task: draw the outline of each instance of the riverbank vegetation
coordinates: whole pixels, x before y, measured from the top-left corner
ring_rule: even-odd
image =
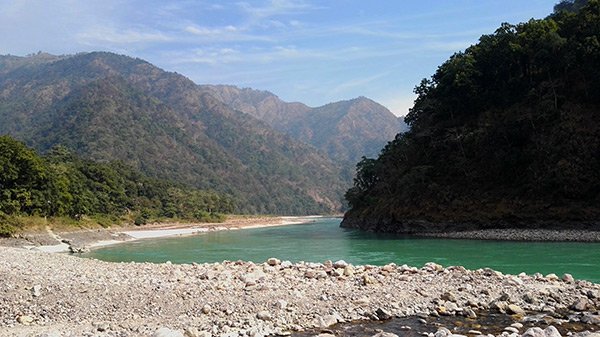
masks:
[[[351,207],[343,222],[344,226],[386,231],[402,231],[453,230],[469,227],[476,227],[581,226],[595,226],[600,218],[600,87],[600,2],[596,0],[584,1],[566,1],[557,5],[554,12],[546,18],[513,25],[505,22],[492,34],[482,36],[478,43],[454,55],[441,65],[431,78],[423,80],[416,88],[417,99],[405,119],[411,131],[399,135],[383,149],[377,159],[364,158],[358,165],[354,186],[345,195]]]
[[[233,200],[228,196],[205,190],[192,189],[166,181],[149,178],[128,166],[118,161],[101,163],[82,159],[74,155],[66,148],[59,146],[53,148],[42,157],[32,149],[8,136],[0,136],[0,236],[9,236],[19,229],[29,226],[39,227],[42,220],[65,226],[97,225],[106,226],[117,223],[128,222],[140,225],[150,221],[172,219],[199,221],[222,221],[225,213],[231,213],[234,208]]]

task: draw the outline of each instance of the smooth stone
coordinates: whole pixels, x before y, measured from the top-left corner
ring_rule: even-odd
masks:
[[[477,330],[470,330],[466,333],[469,335],[482,335],[482,332]]]
[[[267,311],[265,310],[257,313],[256,317],[261,320],[266,321],[270,321],[272,318],[271,314]]]
[[[337,269],[338,268],[344,268],[349,265],[348,264],[348,263],[343,260],[338,260],[332,264],[332,267]]]
[[[399,337],[399,336],[393,333],[387,332],[383,332],[383,331],[371,336],[374,337]]]
[[[282,262],[279,259],[272,257],[268,259],[267,262],[268,265],[273,266],[279,265]]]
[[[575,282],[575,280],[573,276],[570,274],[566,273],[562,275],[562,280],[567,283],[571,283]]]
[[[447,337],[453,334],[452,333],[449,329],[448,329],[444,327],[441,327],[435,332],[434,337]]]
[[[548,326],[545,330],[544,328],[544,333],[546,337],[562,337],[558,330],[553,326]]]
[[[509,327],[505,327],[503,330],[508,332],[511,333],[519,333],[519,330],[517,328],[510,326]]]
[[[41,286],[39,285],[34,285],[32,289],[32,293],[33,297],[39,297],[41,294]]]
[[[28,325],[32,324],[34,320],[35,319],[30,316],[26,315],[25,315],[18,316],[17,321],[17,322],[24,325]]]
[[[152,337],[184,337],[184,336],[181,332],[164,327],[161,327],[153,333]]]
[[[524,337],[546,337],[544,330],[538,327],[532,327],[534,328],[530,328],[521,336]]]
[[[507,307],[507,312],[511,314],[521,315],[525,314],[525,312],[522,308],[517,305],[513,304],[508,304]]]

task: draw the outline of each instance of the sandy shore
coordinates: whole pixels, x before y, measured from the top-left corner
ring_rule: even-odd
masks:
[[[69,252],[82,252],[99,247],[137,240],[177,236],[193,235],[211,231],[234,230],[288,225],[305,223],[313,221],[321,216],[291,217],[232,217],[221,223],[157,223],[141,226],[119,227],[104,229],[80,229],[72,231],[55,232],[48,228],[44,233],[24,233],[15,238],[0,238],[0,246],[19,247],[34,250],[54,253]]]
[[[55,254],[18,248],[0,247],[0,336],[184,336],[249,336],[286,335],[291,332],[317,328],[315,335],[336,323],[363,320],[383,319],[418,314],[425,318],[440,315],[475,316],[481,311],[507,312],[522,320],[526,319],[525,311],[544,312],[539,324],[560,324],[572,320],[600,324],[600,285],[574,280],[566,274],[562,279],[553,275],[507,275],[487,269],[470,271],[460,267],[444,267],[431,263],[419,268],[392,264],[380,267],[370,266],[352,266],[342,261],[318,263],[293,263],[271,259],[263,263],[237,262],[194,264],[111,263],[63,254]],[[510,336],[536,337],[516,328],[516,332]],[[434,331],[420,331],[430,337],[439,337]],[[538,337],[557,337],[543,334]]]

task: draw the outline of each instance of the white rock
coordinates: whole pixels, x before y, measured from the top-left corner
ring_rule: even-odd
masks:
[[[333,268],[344,268],[349,265],[348,264],[348,263],[343,260],[339,260],[333,263]]]
[[[538,327],[532,327],[534,328],[530,328],[521,336],[524,337],[546,337],[544,330]]]
[[[161,327],[153,333],[152,337],[184,337],[184,336],[181,332],[164,327]]]
[[[287,305],[288,305],[287,301],[283,300],[280,299],[279,301],[278,299],[275,305],[278,309],[282,310],[286,309]]]
[[[34,285],[32,289],[32,295],[35,297],[39,297],[41,294],[41,286],[39,285]]]
[[[34,320],[35,319],[30,316],[26,315],[21,315],[17,317],[17,322],[22,324],[25,325],[30,325]]]
[[[442,327],[438,329],[434,335],[436,337],[447,337],[453,334],[451,332],[448,328]]]
[[[259,312],[258,312],[256,316],[259,319],[265,321],[270,321],[272,318],[271,314],[268,311],[264,310]]]
[[[397,337],[399,336],[393,333],[387,332],[383,332],[383,331],[371,336],[374,337]]]

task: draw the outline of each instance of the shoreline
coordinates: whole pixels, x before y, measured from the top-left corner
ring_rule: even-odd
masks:
[[[477,316],[477,312],[499,312],[514,316],[515,322],[526,322],[528,312],[545,313],[537,324],[554,324],[558,326],[566,322],[588,322],[594,331],[600,329],[600,284],[574,279],[568,275],[508,275],[489,269],[468,270],[462,267],[445,267],[431,262],[421,267],[400,266],[392,263],[384,266],[352,265],[343,261],[307,262],[293,263],[272,258],[262,263],[239,261],[193,264],[115,263],[83,258],[66,254],[55,254],[18,248],[0,247],[0,295],[0,336],[69,336],[73,335],[106,336],[158,336],[157,331],[167,329],[173,332],[173,336],[252,336],[281,335],[314,329],[319,333],[336,324],[414,316],[426,319],[442,316]],[[510,335],[516,337],[527,332],[516,328],[520,334]],[[434,337],[435,331],[421,331]]]
[[[131,242],[139,240],[156,239],[171,237],[196,235],[213,231],[249,229],[293,225],[307,223],[326,216],[279,216],[275,217],[234,217],[219,223],[155,223],[142,226],[135,226],[115,227],[103,229],[79,229],[72,231],[65,231],[55,232],[48,228],[44,233],[24,233],[14,238],[0,238],[0,246],[16,247],[51,253],[80,253],[106,246]]]

